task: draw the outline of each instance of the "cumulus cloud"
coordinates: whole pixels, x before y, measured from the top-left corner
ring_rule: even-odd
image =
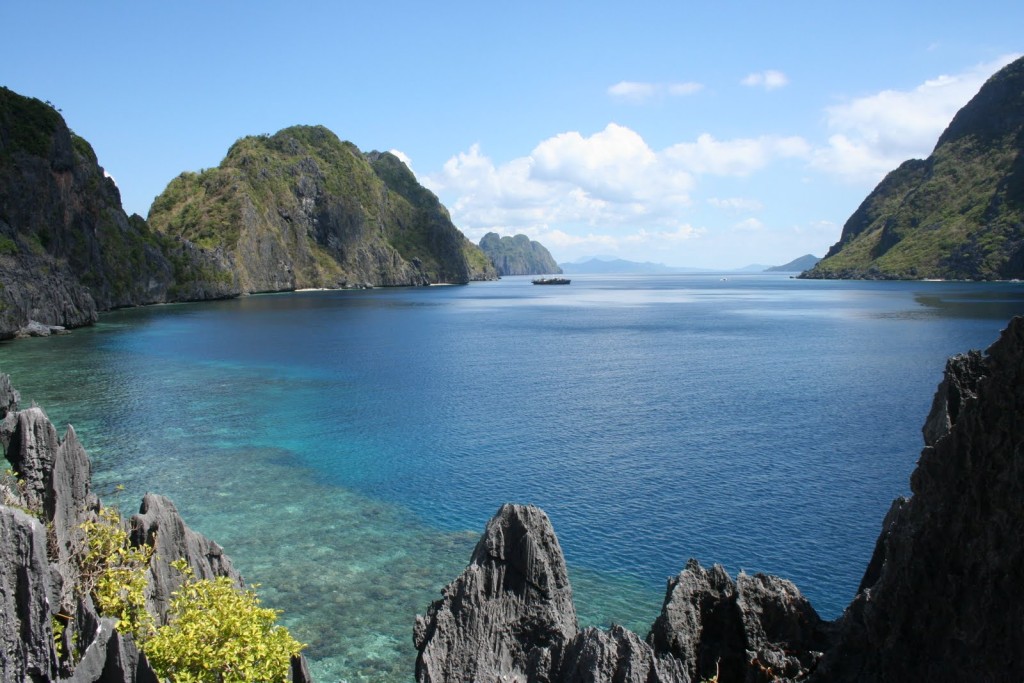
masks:
[[[717,140],[709,134],[701,134],[694,143],[679,143],[667,149],[665,155],[682,166],[695,173],[725,176],[745,176],[764,167],[773,159],[807,157],[811,152],[811,146],[801,137],[762,136],[757,138],[742,138],[724,141]]]
[[[733,211],[759,211],[763,209],[763,205],[760,201],[752,199],[736,197],[728,198],[722,198],[712,197],[707,200],[708,204],[716,208]]]
[[[622,81],[607,88],[608,94],[615,99],[638,104],[646,102],[659,97],[668,96],[688,96],[699,92],[703,87],[701,83],[691,82],[657,83],[644,82]]]
[[[766,71],[751,73],[741,80],[741,84],[750,87],[761,87],[768,91],[774,90],[785,86],[789,82],[788,78],[783,72],[775,70],[764,70]]]
[[[669,95],[676,96],[686,96],[695,94],[703,89],[704,85],[696,82],[681,82],[679,83],[671,83],[666,85],[666,89]]]
[[[764,225],[763,222],[756,218],[751,217],[743,220],[735,224],[734,228],[741,231],[760,231],[764,229]]]
[[[622,242],[628,244],[642,244],[653,243],[657,245],[663,245],[667,243],[674,243],[683,242],[706,233],[706,229],[698,228],[688,224],[684,224],[673,230],[651,231],[642,228],[631,234],[626,235],[622,238]]]
[[[692,175],[652,150],[638,134],[623,126],[609,124],[605,129],[587,137],[575,132],[563,133],[544,140],[527,156],[497,165],[476,145],[448,160],[440,172],[424,178],[425,184],[439,194],[456,197],[449,205],[458,223],[468,232],[494,230],[501,232],[540,230],[553,226],[575,226],[598,225],[617,227],[637,225],[674,225],[674,216],[690,202],[689,193],[694,183]]]
[[[987,78],[1020,55],[1005,55],[993,62],[978,65],[958,74],[937,76],[910,90],[887,90],[829,107],[825,110],[830,135],[827,146],[816,152],[813,165],[853,181],[875,181],[907,159],[928,157],[942,132],[959,109],[975,95]]]
[[[421,180],[441,197],[451,210],[455,223],[474,241],[490,231],[506,234],[524,233],[553,249],[595,253],[620,253],[643,245],[674,244],[707,239],[706,230],[690,224],[691,195],[703,175],[746,177],[780,159],[808,157],[811,148],[802,138],[771,136],[721,141],[707,135],[659,150],[652,148],[635,130],[613,123],[590,135],[571,130],[542,140],[528,155],[497,164],[476,145],[450,158],[440,171]],[[750,212],[760,210],[760,203],[749,199],[733,198],[708,200],[713,207],[734,211]],[[754,218],[746,220],[748,230],[756,227]]]

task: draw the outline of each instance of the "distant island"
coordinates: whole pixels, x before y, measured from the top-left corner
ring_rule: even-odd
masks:
[[[562,272],[568,274],[657,274],[706,272],[701,269],[681,267],[673,267],[658,263],[646,262],[636,262],[617,258],[609,259],[595,257],[585,261],[561,263]]]
[[[500,276],[559,274],[563,272],[548,250],[541,243],[529,239],[526,235],[520,234],[513,236],[500,236],[496,233],[490,231],[480,240],[479,247],[490,260]]]
[[[819,259],[809,254],[800,257],[780,266],[768,266],[761,264],[751,264],[742,268],[726,269],[716,269],[669,266],[664,264],[651,262],[638,262],[615,258],[596,257],[581,261],[560,263],[562,272],[568,274],[691,274],[728,272],[747,273],[778,272],[801,272],[813,266]]]
[[[764,270],[764,272],[802,272],[814,267],[821,259],[811,254],[807,254],[782,265],[770,267]]]
[[[993,75],[970,102],[959,111],[940,138],[932,154],[925,160],[909,160],[887,175],[846,222],[839,241],[830,248],[823,260],[800,277],[809,278],[994,280],[1024,278],[1024,58],[1020,58]]]

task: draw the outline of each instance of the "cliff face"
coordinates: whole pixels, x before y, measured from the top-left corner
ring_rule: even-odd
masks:
[[[73,133],[53,106],[0,87],[0,339],[92,324],[101,310],[154,303],[215,299],[262,291],[286,291],[306,287],[381,286],[459,283],[498,277],[491,263],[452,223],[446,210],[395,155],[375,152],[365,155],[324,128],[295,127],[272,136],[245,138],[234,145],[219,168],[178,176],[155,202],[150,213],[155,230],[142,217],[125,215],[116,186],[100,166],[90,144]]]
[[[0,485],[0,680],[44,682],[63,680],[84,683],[156,683],[157,678],[129,633],[119,633],[117,620],[101,616],[89,592],[81,589],[88,581],[83,524],[96,520],[102,504],[90,490],[90,461],[71,427],[62,439],[39,407],[17,410],[19,397],[6,375],[0,375],[0,443],[15,476],[6,475]],[[242,579],[218,545],[188,528],[168,499],[148,493],[139,512],[127,525],[135,548],[144,543],[155,547],[147,572],[146,603],[161,624],[166,616],[172,592],[181,585],[182,574],[170,566],[175,560],[184,559],[198,578],[230,577],[240,587]],[[293,660],[292,680],[308,681],[309,677],[303,659]]]
[[[296,126],[269,136],[246,137],[236,142],[218,168],[183,174],[171,182],[150,208],[149,221],[156,231],[191,242],[220,256],[216,273],[238,293],[287,290],[312,287],[383,286],[459,283],[496,277],[496,272],[479,250],[459,232],[436,197],[418,184],[403,163],[390,153],[362,154],[353,144],[341,141],[327,128]]]
[[[532,241],[525,235],[499,237],[497,233],[492,232],[485,235],[480,242],[480,247],[494,265],[500,276],[556,274],[561,274],[562,270],[546,248],[538,242]]]
[[[984,681],[1024,679],[1024,589],[1024,506],[1024,326],[1024,318],[1015,318],[985,356],[974,352],[950,359],[923,430],[926,445],[911,479],[912,497],[895,501],[883,524],[882,532],[857,596],[839,621],[840,638],[821,664],[819,680],[973,680]]]
[[[705,569],[693,560],[668,584],[664,605],[645,641],[621,628],[578,631],[561,551],[545,514],[533,508],[505,505],[490,522],[468,568],[415,623],[418,682],[475,680],[633,682],[714,680],[724,683],[805,680],[825,682],[1016,681],[1024,679],[1024,520],[1024,318],[1015,318],[985,356],[975,351],[950,359],[923,430],[926,444],[911,480],[913,497],[893,502],[856,597],[838,621],[825,624],[791,582],[764,575],[729,577],[721,567]]]
[[[21,330],[48,332],[48,326],[76,327],[93,323],[99,310],[182,299],[219,297],[228,294],[215,284],[202,282],[201,271],[209,258],[191,246],[155,235],[140,217],[125,215],[117,188],[100,166],[90,144],[70,131],[60,114],[50,105],[0,87],[0,339],[12,337]]]
[[[994,74],[978,93],[953,119],[927,160],[909,160],[888,175],[865,200],[845,224],[840,239],[816,266],[802,275],[811,278],[886,278],[1007,279],[1024,277],[1024,57]]]

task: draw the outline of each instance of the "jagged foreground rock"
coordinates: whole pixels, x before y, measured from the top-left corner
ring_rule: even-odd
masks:
[[[73,588],[82,584],[78,557],[84,542],[82,524],[96,515],[101,501],[90,491],[90,461],[71,426],[62,440],[40,407],[17,410],[19,398],[6,375],[0,375],[0,443],[21,484],[8,481],[1,487],[0,516],[0,681],[74,681],[78,683],[155,683],[157,678],[129,635],[118,634],[115,620],[100,617],[90,597]],[[169,566],[174,560],[185,558],[198,578],[230,577],[241,587],[242,579],[218,544],[189,529],[168,499],[147,493],[139,513],[129,521],[133,544],[149,543],[156,548],[149,569],[148,607],[163,623],[173,591],[181,584],[181,574]],[[65,652],[76,650],[80,655],[74,663],[57,658],[52,618],[59,615],[67,622],[62,640]],[[292,680],[309,681],[305,662],[300,658],[293,662]]]
[[[837,643],[821,662],[817,680],[932,681],[1024,681],[1024,318],[1014,318],[984,357],[976,351],[950,359],[923,431],[926,445],[911,479],[912,498],[896,500],[887,517],[859,593],[839,621]]]
[[[491,519],[467,569],[416,622],[414,640],[417,649],[416,678],[420,683],[467,681],[609,682],[716,681],[721,683],[799,680],[824,681],[1024,681],[1024,318],[1015,318],[984,357],[975,351],[950,359],[923,430],[926,444],[911,482],[913,497],[894,501],[855,600],[836,622],[824,623],[791,582],[760,574],[731,579],[720,565],[707,570],[694,560],[668,584],[664,606],[645,641],[623,628],[579,630],[562,552],[547,516],[537,508],[507,504]]]

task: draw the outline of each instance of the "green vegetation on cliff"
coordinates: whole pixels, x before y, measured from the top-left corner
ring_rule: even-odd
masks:
[[[501,237],[496,233],[491,232],[486,234],[480,241],[480,247],[497,269],[500,275],[523,275],[562,274],[562,270],[546,248],[537,241],[532,241],[525,235],[520,234],[513,237],[507,236]]]
[[[492,278],[496,275],[483,256],[453,225],[447,212],[434,195],[420,185],[405,165],[391,153],[364,153],[322,126],[297,126],[269,135],[245,137],[234,143],[218,168],[183,174],[171,182],[150,208],[149,222],[158,232],[184,239],[222,255],[221,265],[243,292],[284,290],[309,287],[416,285]]]
[[[1024,277],[1024,57],[997,72],[951,122],[927,160],[908,160],[884,179],[846,222],[840,239],[817,265],[802,276],[816,278],[943,279],[1004,279]]]
[[[168,245],[149,230],[144,221],[130,219],[123,210],[118,189],[97,163],[97,157],[89,142],[71,132],[54,106],[0,87],[0,246],[0,338],[7,338],[29,324],[29,317],[44,325],[77,326],[92,323],[98,310],[163,301],[172,276],[164,252]]]
[[[62,117],[51,104],[42,102],[37,99],[22,96],[5,87],[0,87],[0,155],[0,162],[8,161],[15,152],[43,157],[49,155],[53,136],[62,123]]]

